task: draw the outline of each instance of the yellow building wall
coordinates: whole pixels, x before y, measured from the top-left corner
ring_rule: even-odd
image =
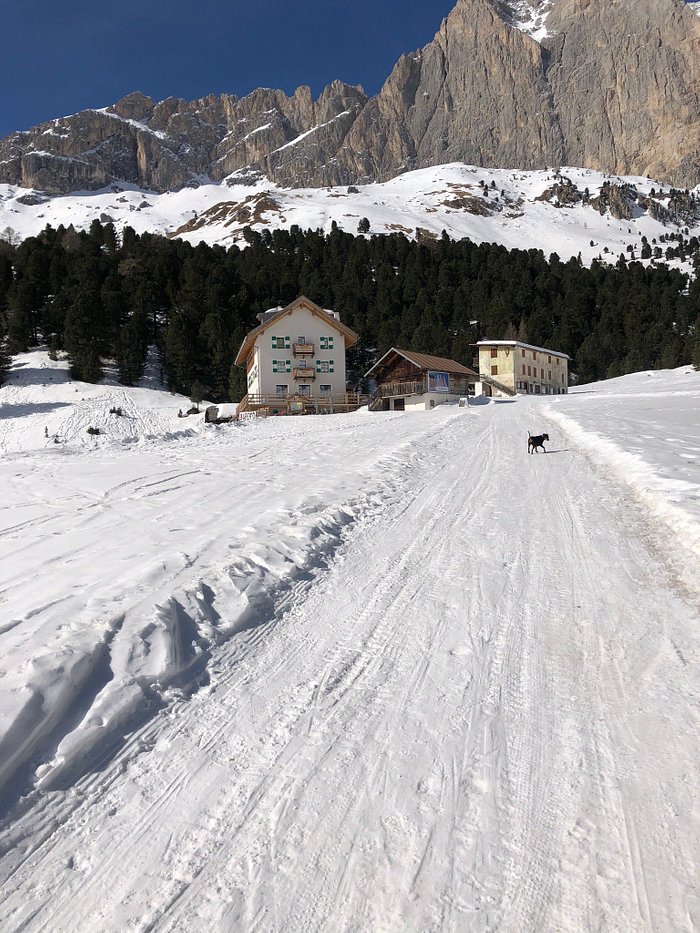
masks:
[[[568,392],[568,360],[545,350],[535,350],[521,346],[505,347],[499,345],[494,347],[479,347],[479,369],[482,374],[490,376],[507,386],[521,392],[531,391],[540,394],[558,394]],[[492,373],[492,366],[497,366],[497,373]],[[492,350],[496,350],[496,355],[492,357]],[[523,383],[528,385],[528,389],[524,388]]]
[[[498,352],[494,358],[491,353],[491,348],[479,348],[479,371],[484,374],[492,377],[510,388],[514,388],[514,360],[515,354],[513,348],[500,347],[494,348]],[[492,373],[492,367],[497,366],[497,373]]]

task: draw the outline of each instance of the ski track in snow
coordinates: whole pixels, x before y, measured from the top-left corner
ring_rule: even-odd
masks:
[[[155,531],[124,571],[129,605],[99,633],[115,667],[121,637],[155,603],[170,637],[187,655],[194,635],[201,653],[171,663],[183,678],[157,688],[134,721],[116,719],[106,747],[94,742],[75,711],[70,724],[78,737],[74,754],[39,767],[37,788],[15,803],[0,827],[0,928],[4,931],[373,931],[485,931],[694,930],[698,917],[693,897],[698,851],[692,812],[696,779],[697,601],[690,550],[678,569],[677,543],[662,511],[652,512],[633,484],[621,481],[603,444],[581,426],[597,412],[594,396],[588,401],[527,399],[414,416],[336,416],[331,432],[343,434],[346,473],[322,450],[306,458],[305,482],[286,476],[294,451],[313,450],[328,420],[267,424],[243,437],[221,431],[179,444],[163,461],[163,447],[143,450],[127,480],[116,448],[94,451],[95,486],[113,462],[119,480],[99,496],[87,487],[63,490],[76,505],[73,543],[59,502],[12,531],[13,541],[41,554],[60,531],[60,559],[88,575],[96,541],[104,535],[104,568],[88,578],[102,602],[89,608],[95,618],[114,616],[120,597],[120,580],[109,580],[135,526],[192,523],[188,554],[169,553]],[[237,464],[249,456],[262,472],[257,490],[246,480],[247,503],[237,502]],[[535,419],[553,436],[547,455],[526,455],[525,438]]]

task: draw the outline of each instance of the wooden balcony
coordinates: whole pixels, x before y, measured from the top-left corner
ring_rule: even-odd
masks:
[[[293,367],[292,374],[294,379],[306,379],[315,380],[317,376],[315,367]]]
[[[426,390],[424,381],[413,381],[407,382],[388,383],[380,384],[377,388],[376,396],[380,398],[385,398],[424,394]]]
[[[294,343],[292,347],[294,357],[305,357],[312,358],[315,354],[315,343]]]

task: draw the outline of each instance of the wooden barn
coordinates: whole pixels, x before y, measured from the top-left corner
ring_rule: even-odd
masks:
[[[366,373],[366,377],[376,382],[376,388],[370,403],[370,410],[410,411],[429,410],[445,402],[455,401],[474,393],[474,386],[479,380],[478,373],[453,360],[396,348],[392,348]]]

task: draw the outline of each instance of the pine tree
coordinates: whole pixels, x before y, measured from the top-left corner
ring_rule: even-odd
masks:
[[[199,406],[203,399],[204,395],[204,389],[200,381],[195,381],[191,386],[189,395],[191,400],[199,412]]]
[[[8,349],[6,331],[6,324],[4,319],[0,314],[0,386],[5,383],[12,364],[12,358]]]
[[[73,378],[93,383],[98,382],[102,375],[101,359],[99,352],[99,341],[95,325],[95,313],[99,303],[97,294],[88,292],[79,292],[67,312],[65,328],[64,341],[70,364],[70,371]]]
[[[700,317],[699,315],[695,322],[694,331],[694,341],[692,347],[692,364],[696,370],[700,370]]]
[[[148,321],[143,311],[134,313],[120,331],[117,343],[117,364],[120,384],[129,385],[137,385],[143,376],[148,346],[147,336],[148,330]]]
[[[247,394],[246,376],[244,368],[234,364],[231,365],[229,376],[229,383],[228,387],[230,400],[238,402]]]
[[[22,280],[11,293],[8,304],[7,337],[9,351],[15,353],[24,352],[36,343],[35,336],[35,316],[36,312],[35,299],[35,291],[29,282]]]

